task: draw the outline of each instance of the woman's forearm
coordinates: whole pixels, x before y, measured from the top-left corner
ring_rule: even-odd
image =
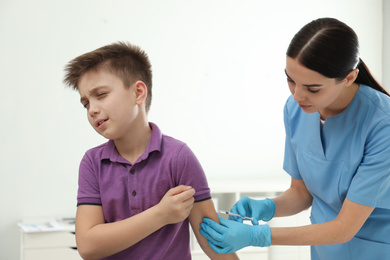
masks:
[[[275,203],[276,207],[274,217],[279,217],[290,216],[298,213],[310,207],[312,203],[312,196],[308,191],[303,181],[302,180],[292,179],[291,187],[279,196],[272,199]]]
[[[275,227],[271,228],[271,245],[314,245],[337,244],[344,243],[349,241],[353,236],[350,231],[349,233],[342,224],[336,221],[332,221],[324,223],[308,225],[299,227]]]
[[[331,221],[299,227],[291,227],[271,228],[271,245],[315,245],[338,244],[347,242],[354,237],[361,228],[374,209],[375,208],[359,204],[346,199],[345,200],[342,207],[337,217]]]

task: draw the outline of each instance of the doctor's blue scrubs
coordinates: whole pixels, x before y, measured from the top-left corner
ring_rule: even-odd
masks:
[[[348,107],[340,114],[326,118],[325,123],[321,124],[319,113],[305,113],[294,100],[292,96],[287,100],[284,111],[284,120],[286,132],[285,155],[283,169],[294,178],[303,180],[307,188],[313,197],[311,220],[312,224],[327,222],[335,219],[340,211],[345,198],[359,204],[376,207],[361,229],[352,240],[344,244],[312,246],[311,251],[312,259],[331,260],[390,259],[390,97],[364,85],[360,85],[359,89]]]

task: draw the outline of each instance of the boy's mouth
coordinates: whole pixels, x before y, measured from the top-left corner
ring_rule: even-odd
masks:
[[[99,127],[103,125],[108,119],[103,119],[105,120],[100,120],[96,121],[96,123],[97,127]]]

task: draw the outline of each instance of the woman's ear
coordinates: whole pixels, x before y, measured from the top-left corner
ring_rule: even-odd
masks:
[[[139,105],[143,104],[146,99],[148,93],[147,92],[147,88],[144,82],[140,81],[137,81],[135,84],[135,90],[136,100],[136,104]]]
[[[351,86],[352,84],[353,83],[354,83],[358,75],[359,71],[359,69],[355,69],[353,70],[347,75],[346,80],[346,86]]]

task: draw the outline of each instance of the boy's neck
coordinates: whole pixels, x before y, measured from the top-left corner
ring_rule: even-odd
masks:
[[[135,126],[132,131],[127,137],[128,138],[114,141],[116,148],[121,156],[132,164],[134,164],[139,157],[143,154],[147,147],[151,138],[152,130],[149,125],[147,121],[143,123]]]

